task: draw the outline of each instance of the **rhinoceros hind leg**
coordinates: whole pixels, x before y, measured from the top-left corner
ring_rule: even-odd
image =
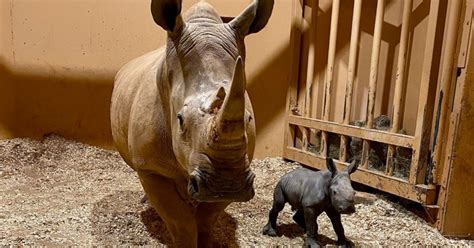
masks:
[[[303,211],[298,209],[293,216],[293,220],[302,228],[306,231],[306,225],[304,217],[304,213]]]
[[[169,179],[156,174],[142,171],[138,171],[141,183],[145,191],[149,202],[164,221],[176,247],[197,247],[197,227],[195,218],[193,214],[193,210],[190,205],[183,201],[176,190],[175,182]]]
[[[264,235],[273,236],[277,236],[277,220],[279,212],[283,209],[286,202],[286,200],[281,187],[281,184],[277,184],[277,185],[274,192],[273,203],[272,208],[269,213],[269,218],[268,222],[263,229],[263,233]]]

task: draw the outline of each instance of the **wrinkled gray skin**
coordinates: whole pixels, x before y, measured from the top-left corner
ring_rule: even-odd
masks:
[[[326,212],[330,219],[338,238],[337,245],[351,246],[353,243],[346,239],[341,221],[341,214],[351,214],[355,212],[354,201],[355,192],[351,186],[350,175],[357,170],[357,166],[355,162],[351,163],[345,171],[338,171],[331,158],[327,158],[326,162],[329,171],[317,171],[302,167],[289,172],[281,178],[276,187],[274,193],[273,205],[269,215],[269,221],[263,229],[263,234],[271,236],[277,236],[277,218],[279,213],[287,202],[291,205],[292,210],[297,210],[293,217],[294,221],[307,232],[304,247],[320,247],[316,240],[317,234],[317,218],[322,212]]]
[[[177,247],[215,246],[211,228],[227,205],[235,201],[249,201],[254,195],[253,182],[254,174],[248,169],[253,156],[255,141],[255,125],[252,107],[245,89],[246,82],[244,69],[245,53],[244,39],[246,35],[260,31],[268,23],[273,7],[273,0],[254,1],[239,15],[228,23],[224,23],[210,4],[199,2],[181,16],[181,0],[151,0],[151,10],[154,21],[168,33],[167,46],[148,53],[126,64],[116,75],[111,106],[111,126],[115,145],[126,162],[137,172],[148,199],[166,224]]]

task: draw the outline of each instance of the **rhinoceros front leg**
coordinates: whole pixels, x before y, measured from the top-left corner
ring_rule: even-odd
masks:
[[[336,211],[335,209],[331,208],[326,211],[326,212],[332,223],[333,227],[338,239],[336,245],[341,245],[345,247],[353,247],[354,243],[346,238],[345,234],[344,233],[344,229],[341,220],[341,214]]]
[[[306,238],[304,242],[304,247],[307,248],[321,247],[317,241],[318,229],[317,219],[318,215],[322,212],[318,209],[315,209],[311,207],[307,207],[303,209],[304,215],[304,219],[306,227]]]
[[[221,244],[214,238],[213,231],[216,226],[216,221],[217,223],[219,217],[223,214],[224,210],[230,203],[226,202],[220,203],[200,203],[197,208],[196,215],[196,220],[198,228],[198,247],[221,247],[225,244]]]
[[[197,226],[192,207],[181,199],[176,189],[175,181],[149,172],[138,171],[141,183],[144,189],[150,204],[151,204],[163,220],[165,223],[172,237],[174,243],[176,247],[197,247]]]

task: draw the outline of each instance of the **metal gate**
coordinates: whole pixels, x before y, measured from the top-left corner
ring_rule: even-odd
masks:
[[[287,118],[284,149],[284,157],[320,169],[325,169],[325,157],[330,156],[336,159],[336,164],[343,169],[350,160],[356,159],[360,161],[359,170],[351,177],[355,181],[426,205],[435,205],[436,201],[443,153],[443,138],[446,132],[447,113],[453,93],[451,87],[456,75],[456,59],[461,60],[465,54],[459,51],[461,40],[458,36],[463,13],[464,1],[416,1],[419,7],[422,3],[429,10],[421,19],[425,20],[426,33],[424,37],[413,37],[410,24],[414,19],[416,9],[413,0],[404,0],[400,9],[401,22],[398,27],[397,40],[398,53],[395,72],[391,74],[394,82],[389,88],[389,93],[378,95],[380,56],[383,34],[391,30],[385,30],[384,15],[388,5],[392,0],[364,1],[360,0],[348,1],[335,0],[331,1],[301,0],[295,2],[293,9],[292,47],[294,47],[293,68],[287,103]],[[410,62],[409,52],[410,44],[423,38],[424,50],[415,52],[423,56],[419,71],[419,91],[416,102],[407,107],[416,109],[416,118],[412,134],[403,132],[403,114],[407,108],[406,95],[407,66]],[[346,12],[349,5],[351,17],[348,57],[341,59],[347,59],[347,71],[343,73],[335,71],[335,63],[340,63],[336,50],[338,39],[338,24],[345,16],[341,16],[341,1]],[[354,88],[357,84],[358,60],[361,56],[370,57],[370,63],[363,107],[365,111],[364,117],[359,120],[352,119],[354,108]],[[367,13],[375,14],[373,29],[368,32],[372,35],[371,54],[360,54],[361,15]],[[383,98],[387,95],[391,97],[387,108],[391,114],[375,116],[377,105],[376,97]],[[316,76],[315,65],[321,57],[325,58],[324,77]],[[318,29],[326,23],[329,28],[328,37],[318,36]],[[317,40],[326,39],[328,48],[323,55],[317,44]],[[336,74],[339,78],[344,77],[344,86],[334,87]],[[337,99],[332,99],[341,88],[344,96]],[[325,15],[327,19],[318,25],[318,21]],[[324,7],[331,10],[324,13]]]

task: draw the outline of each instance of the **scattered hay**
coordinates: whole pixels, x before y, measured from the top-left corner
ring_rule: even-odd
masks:
[[[370,144],[368,163],[368,169],[385,172],[386,162],[388,150],[388,145],[372,141]],[[412,151],[411,149],[400,147],[396,147],[394,157],[393,155],[394,171],[394,176],[405,179],[407,180],[411,163]],[[363,142],[361,138],[349,137],[348,147],[346,148],[348,152],[348,162],[352,162],[354,160],[361,161]],[[340,150],[340,135],[333,133],[328,133],[328,156],[332,158],[338,159]],[[310,143],[307,148],[311,153],[319,154],[321,147],[321,131],[311,132]],[[380,115],[373,120],[373,129],[384,131],[389,131],[391,121],[389,117],[384,115]],[[351,123],[351,125],[359,127],[366,127],[366,122],[362,120],[357,120]],[[406,130],[400,130],[399,134],[406,134]]]
[[[136,174],[127,166],[116,152],[104,150],[64,139],[56,136],[51,136],[42,141],[26,139],[16,139],[0,141],[0,230],[0,245],[37,245],[42,246],[65,245],[149,245],[170,244],[170,237],[161,219],[147,204],[142,202],[143,193]],[[231,204],[217,224],[216,234],[221,243],[228,247],[244,247],[255,246],[264,247],[280,245],[302,245],[304,235],[302,230],[290,220],[292,213],[287,205],[281,213],[279,219],[279,231],[282,236],[274,238],[261,235],[261,230],[267,220],[268,211],[272,202],[273,189],[280,176],[299,165],[295,163],[288,163],[276,157],[254,161],[252,166],[256,176],[256,197],[249,202]],[[354,215],[342,217],[347,236],[358,245],[364,246],[435,245],[442,246],[447,245],[466,246],[474,244],[464,240],[452,240],[446,239],[424,221],[402,207],[379,196],[372,205],[357,205],[357,211]],[[329,244],[334,244],[336,238],[328,218],[323,214],[318,221],[319,225],[320,241]]]

